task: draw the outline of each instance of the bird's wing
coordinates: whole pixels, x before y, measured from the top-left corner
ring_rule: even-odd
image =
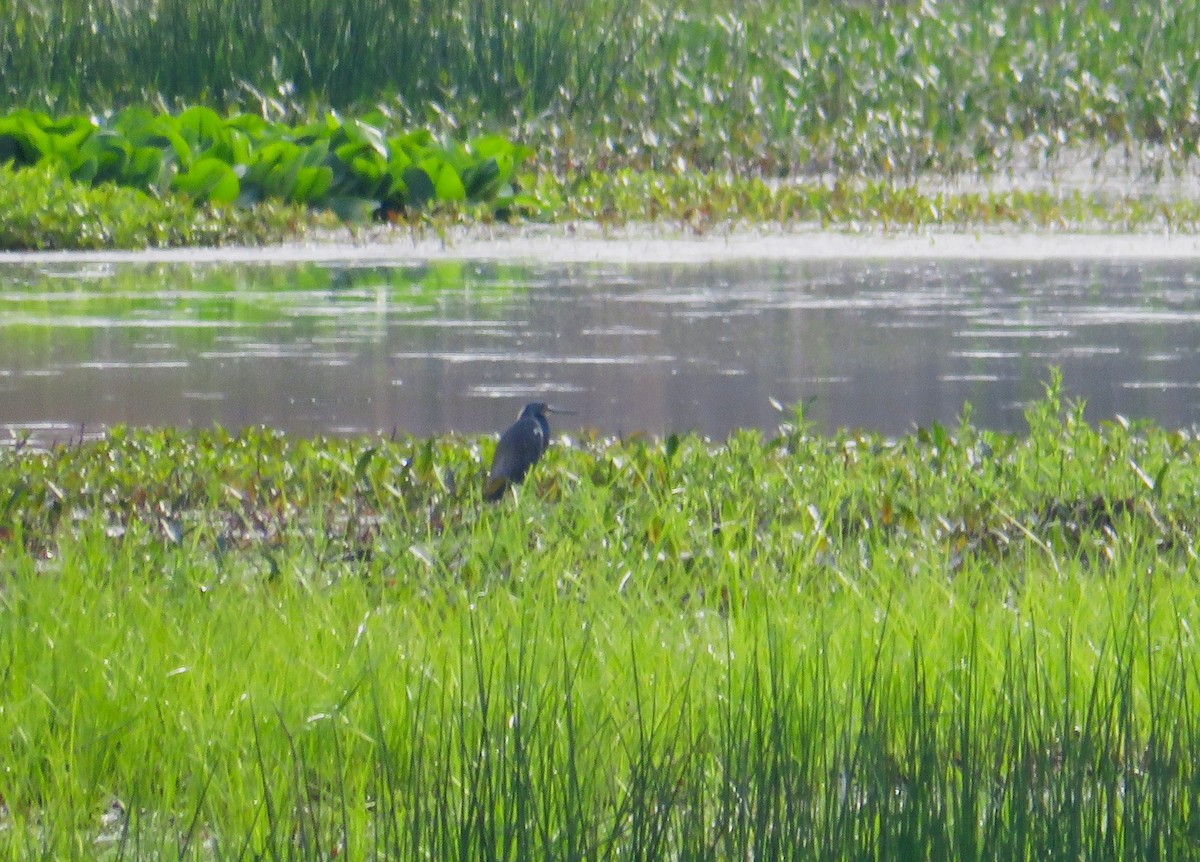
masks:
[[[530,466],[540,458],[546,447],[545,439],[540,426],[534,419],[526,417],[519,420],[507,429],[502,435],[497,445],[489,479],[489,485],[497,479],[504,479],[519,482],[523,480]]]

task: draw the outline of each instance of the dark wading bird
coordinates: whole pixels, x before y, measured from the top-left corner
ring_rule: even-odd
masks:
[[[545,402],[528,403],[522,410],[516,422],[504,431],[497,443],[489,476],[484,491],[484,500],[497,501],[510,484],[518,484],[522,482],[531,466],[539,460],[546,450],[549,442],[550,431],[547,413],[573,414],[573,411],[553,408]]]

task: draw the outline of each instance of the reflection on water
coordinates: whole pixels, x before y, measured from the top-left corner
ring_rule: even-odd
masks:
[[[806,401],[819,428],[858,426],[896,434],[932,422],[953,423],[969,400],[977,425],[1020,431],[1024,405],[1041,394],[1049,365],[1062,367],[1071,394],[1087,398],[1091,418],[1152,417],[1172,427],[1200,424],[1200,275],[1191,263],[1010,263],[845,261],[678,265],[561,264],[538,266],[452,262],[393,267],[207,265],[9,266],[0,269],[0,429],[60,440],[117,423],[239,426],[262,423],[301,433],[493,431],[507,424],[524,401],[537,398],[579,411],[572,423],[611,433],[697,431],[720,438],[736,427],[774,428],[780,417],[770,402]]]

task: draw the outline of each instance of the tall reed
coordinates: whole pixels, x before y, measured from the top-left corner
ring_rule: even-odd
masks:
[[[574,4],[519,0],[458,4],[426,0],[271,0],[66,0],[60,3],[2,0],[0,14],[0,55],[6,57],[0,105],[105,108],[131,101],[204,102],[278,112],[386,105],[410,119],[444,123],[513,122],[553,148],[564,171],[581,162],[600,169],[616,163],[676,168],[681,165],[772,175],[832,167],[906,173],[994,164],[1019,154],[1101,153],[1112,146],[1177,160],[1197,155],[1200,125],[1193,95],[1200,87],[1193,49],[1200,35],[1200,0],[1115,4],[1102,0],[1027,4],[996,0],[869,4],[840,0],[795,4],[774,0],[737,4],[722,0],[619,0]]]

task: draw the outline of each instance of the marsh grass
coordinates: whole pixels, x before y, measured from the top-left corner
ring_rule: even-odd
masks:
[[[500,131],[535,150],[539,176],[520,176],[522,191],[538,184],[545,207],[453,208],[435,216],[405,216],[403,229],[445,232],[457,224],[513,217],[610,222],[673,220],[699,233],[724,224],[809,221],[835,226],[1146,230],[1194,230],[1197,204],[1163,179],[1192,173],[1200,153],[1200,66],[1193,55],[1200,33],[1200,0],[1122,4],[1101,0],[1025,4],[999,0],[890,3],[697,0],[606,0],[594,3],[500,0],[463,4],[418,0],[62,0],[0,0],[0,107],[105,113],[133,104],[172,108],[202,105],[300,122],[327,120],[330,109],[390,126],[428,128],[447,141]],[[0,223],[10,227],[0,238],[7,248],[124,247],[294,238],[308,226],[297,214],[266,209],[250,215],[189,210],[179,203],[53,187],[52,209],[25,192]],[[1008,174],[1026,186],[1067,172],[1084,185],[1090,168],[1092,179],[1119,177],[1127,190],[1116,194],[1025,192],[969,194],[925,193],[930,178]],[[358,203],[344,203],[347,217],[364,217]],[[79,218],[64,191],[83,199]]]
[[[772,440],[744,431],[724,442],[560,440],[522,488],[493,507],[479,501],[491,440],[299,440],[266,431],[114,432],[108,440],[46,452],[0,451],[0,798],[0,854],[7,858],[850,859],[1147,859],[1197,856],[1197,761],[1196,527],[1200,506],[1197,441],[1189,435],[1120,422],[1091,426],[1055,386],[1030,410],[1028,435],[1000,436],[963,423],[889,440],[853,433],[816,437],[798,412]]]
[[[570,101],[610,99],[625,66],[654,33],[644,30],[642,0],[611,0],[602,4],[562,4],[538,0],[491,0],[467,5],[407,0],[356,0],[346,3],[306,0],[260,3],[243,0],[198,0],[189,3],[112,0],[45,5],[19,0],[5,0],[11,23],[0,39],[13,58],[14,77],[5,82],[6,96],[23,104],[33,92],[50,102],[92,107],[121,98],[256,103],[267,111],[314,104],[341,108],[394,96],[418,110],[484,106],[493,113],[543,110],[570,91]]]
[[[441,121],[446,127],[501,122],[526,126],[522,139],[553,152],[556,174],[582,163],[590,169],[714,169],[769,176],[832,168],[902,175],[1002,164],[1016,153],[1101,152],[1113,146],[1149,156],[1155,170],[1196,156],[1200,127],[1194,96],[1200,87],[1194,48],[1200,36],[1200,3],[1056,1],[1033,5],[995,0],[869,4],[842,0],[809,3],[646,0],[567,4],[538,0],[490,0],[478,3],[288,0],[260,4],[241,0],[66,0],[60,3],[5,0],[0,5],[0,56],[8,57],[0,100],[4,106],[103,109],[127,100],[232,105],[273,114],[388,104],[408,122]]]
[[[762,178],[715,174],[648,172],[623,170],[608,174],[593,173],[565,179],[546,174],[538,179],[537,192],[551,218],[560,221],[588,221],[607,226],[631,223],[674,225],[698,234],[738,227],[813,225],[837,229],[987,229],[1004,228],[1130,232],[1153,230],[1192,232],[1200,222],[1200,203],[1184,198],[1169,200],[1135,191],[1126,194],[1043,191],[942,192],[888,180],[849,179],[828,183],[805,181],[770,181]]]

